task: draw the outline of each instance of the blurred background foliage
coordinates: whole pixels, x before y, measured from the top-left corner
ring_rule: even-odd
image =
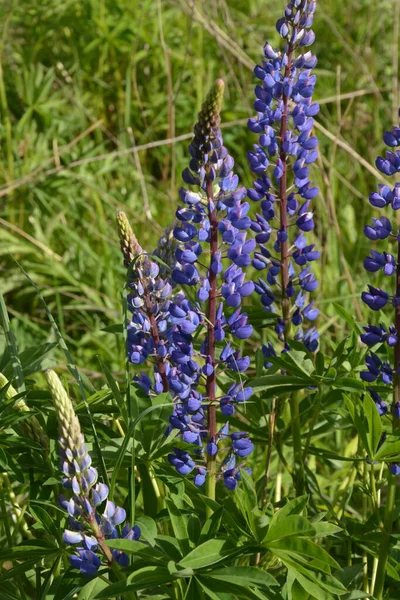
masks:
[[[90,378],[99,377],[99,356],[117,374],[123,366],[123,342],[105,330],[121,321],[121,294],[124,278],[113,217],[118,209],[126,211],[142,245],[151,252],[162,230],[173,219],[182,169],[186,166],[188,138],[205,93],[214,79],[221,76],[227,84],[223,115],[225,143],[236,160],[237,170],[245,185],[252,183],[245,156],[256,139],[246,128],[246,120],[253,112],[254,64],[261,59],[263,42],[279,43],[274,25],[285,3],[277,0],[3,0],[0,4],[1,35],[0,44],[0,289],[5,296],[19,348],[23,349],[54,341],[48,320],[36,293],[17,264],[16,259],[40,288],[77,363]],[[372,213],[366,198],[375,185],[374,159],[382,149],[381,134],[397,120],[399,11],[399,0],[321,0],[315,18],[316,44],[312,47],[318,58],[316,98],[322,103],[317,121],[321,155],[312,173],[321,190],[316,206],[318,244],[322,249],[321,286],[317,300],[322,312],[319,325],[324,346],[341,339],[353,317],[363,319],[359,296],[367,281],[361,264],[367,249],[361,231]]]

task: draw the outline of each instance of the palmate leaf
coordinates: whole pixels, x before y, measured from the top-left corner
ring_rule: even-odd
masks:
[[[220,506],[211,516],[210,518],[206,520],[201,530],[199,540],[199,544],[200,544],[210,539],[217,534],[220,528],[224,511],[224,507]]]
[[[141,533],[141,537],[148,542],[153,546],[154,546],[156,542],[155,539],[157,535],[157,526],[155,521],[151,517],[145,516],[140,516],[135,519],[135,523],[140,527]]]
[[[112,584],[100,592],[95,597],[96,599],[107,598],[114,598],[119,595],[144,589],[154,589],[158,586],[172,581],[176,578],[166,567],[156,566],[148,566],[140,569],[131,574],[126,581],[124,581]]]
[[[156,563],[160,565],[167,565],[169,558],[164,553],[156,548],[151,547],[144,543],[138,541],[125,539],[110,539],[106,541],[106,545],[113,549],[119,550],[129,554],[135,555],[151,563]]]
[[[276,594],[265,588],[259,590],[255,585],[253,581],[251,584],[245,581],[239,582],[229,578],[221,580],[217,578],[202,575],[196,578],[206,594],[206,597],[215,600],[234,600],[238,599],[251,600],[268,600],[268,599],[276,596]]]
[[[220,569],[216,569],[207,574],[208,579],[215,579],[219,581],[225,581],[239,584],[240,585],[244,585],[255,586],[261,589],[267,589],[274,586],[278,586],[279,584],[274,577],[267,572],[257,567],[243,567],[238,566],[234,567],[228,567]]]
[[[190,552],[180,561],[180,565],[184,568],[199,569],[206,567],[221,561],[227,556],[236,554],[237,549],[229,540],[219,539],[210,539],[205,542]]]
[[[304,517],[297,515],[289,515],[289,516],[271,523],[267,533],[263,541],[268,546],[272,543],[289,537],[308,536],[312,536],[315,534],[315,530],[311,523]]]
[[[331,599],[336,595],[344,595],[348,591],[338,579],[321,569],[315,564],[305,563],[295,559],[284,551],[277,550],[275,553],[282,561],[289,570],[291,578],[298,581],[303,588],[313,597],[318,599],[322,598]]]
[[[379,449],[375,454],[374,458],[377,460],[388,459],[394,462],[400,459],[400,435],[395,432],[392,434],[388,434],[385,441]]]
[[[263,398],[267,398],[283,394],[287,394],[296,391],[304,389],[315,384],[312,379],[305,377],[282,375],[269,375],[256,378],[251,380],[251,386],[254,393],[263,392]]]
[[[156,543],[159,548],[163,551],[165,555],[165,559],[171,559],[178,562],[182,559],[182,555],[179,543],[174,537],[163,535],[158,535],[156,538]]]
[[[315,560],[317,560],[324,564],[337,569],[339,565],[323,548],[315,543],[311,539],[296,537],[284,537],[286,538],[267,543],[269,548],[273,553],[277,550],[283,550],[294,558],[298,555]]]

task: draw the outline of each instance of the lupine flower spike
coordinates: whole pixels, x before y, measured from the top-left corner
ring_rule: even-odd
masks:
[[[382,383],[388,385],[388,392],[393,385],[393,399],[391,411],[395,424],[400,418],[400,391],[399,387],[400,351],[399,331],[400,327],[400,234],[398,220],[391,215],[372,219],[372,225],[367,225],[364,230],[366,237],[373,241],[386,240],[386,249],[382,252],[371,250],[370,255],[365,258],[364,267],[368,272],[377,273],[381,272],[388,278],[394,276],[396,280],[389,291],[369,285],[368,290],[362,293],[362,299],[367,306],[376,313],[386,308],[392,307],[394,314],[393,323],[386,328],[383,324],[366,326],[360,339],[370,348],[384,344],[393,349],[393,362],[382,359],[379,355],[371,350],[366,356],[366,365],[367,369],[361,372],[361,378],[369,384]],[[400,183],[396,182],[393,188],[380,184],[377,191],[370,193],[369,200],[371,205],[381,210],[391,210],[396,212],[400,207]],[[376,162],[377,169],[387,176],[391,176],[400,172],[400,150],[386,152],[385,158],[379,156]],[[395,127],[390,131],[386,132],[383,137],[384,142],[392,148],[400,147],[400,127]],[[369,390],[378,410],[381,415],[388,414],[388,405],[380,395],[372,387]],[[393,464],[389,467],[394,475],[400,473],[400,468],[397,464]],[[394,254],[389,252],[394,244]]]
[[[398,430],[400,426],[400,250],[400,221],[397,212],[400,208],[400,183],[396,182],[393,187],[380,184],[377,191],[372,192],[369,197],[370,205],[380,210],[385,210],[388,216],[383,215],[372,219],[372,224],[365,227],[364,232],[368,239],[381,242],[385,240],[385,248],[382,253],[373,249],[363,263],[368,272],[377,273],[382,272],[389,288],[385,284],[383,289],[371,285],[362,294],[362,299],[369,308],[376,312],[391,308],[393,321],[387,328],[383,324],[366,326],[360,339],[370,348],[378,346],[377,352],[369,351],[366,358],[366,370],[361,372],[361,378],[368,384],[380,383],[386,386],[389,393],[393,390],[390,411],[386,402],[378,392],[371,387],[369,391],[380,415],[386,417],[391,414],[393,431]],[[400,475],[400,464],[392,462],[389,466],[389,478],[384,517],[385,529],[382,533],[382,543],[380,549],[374,594],[378,598],[382,598],[389,548],[386,541],[391,537],[396,490],[396,480],[394,476]],[[383,157],[377,157],[376,168],[387,177],[400,173],[400,125],[384,133],[383,140],[390,148]],[[381,358],[377,353],[386,345],[385,355],[393,356],[393,360]],[[392,276],[396,280],[391,284]]]
[[[218,430],[217,404],[224,419],[233,415],[236,405],[245,402],[251,395],[251,388],[244,387],[241,374],[249,367],[249,358],[235,348],[234,339],[245,340],[253,332],[247,316],[241,309],[242,299],[254,292],[254,283],[246,280],[243,269],[250,264],[255,241],[245,239],[252,220],[247,215],[250,205],[242,202],[246,195],[245,188],[239,186],[238,178],[232,171],[234,162],[224,146],[219,125],[224,83],[218,79],[203,104],[189,149],[192,158],[182,177],[187,187],[180,189],[181,206],[176,211],[177,221],[173,229],[175,251],[173,260],[166,255],[164,239],[156,254],[173,269],[169,278],[147,255],[145,267],[152,277],[144,276],[144,267],[136,262],[130,284],[132,320],[128,325],[128,336],[132,343],[127,350],[132,363],[142,364],[146,358],[154,361],[154,373],[152,377],[145,373],[135,377],[136,381],[149,395],[169,391],[175,403],[167,433],[175,429],[189,449],[176,448],[167,458],[182,476],[195,471],[194,483],[199,486],[206,483],[209,497],[214,498],[216,477],[226,482],[224,461],[217,475],[217,454],[226,439],[231,441],[231,456],[243,458],[252,451],[253,446],[246,433],[229,436],[227,424]],[[225,394],[218,392],[217,377],[221,370],[230,370],[234,381]],[[122,249],[131,246],[130,256],[140,253],[127,227],[118,225],[123,239]],[[234,467],[233,479],[226,487],[233,489],[240,477],[241,463]],[[197,301],[190,302],[181,288],[195,288]],[[200,348],[195,345],[195,337],[204,340]],[[162,290],[162,299],[155,296],[157,290]],[[190,445],[194,451],[195,460],[189,452]],[[157,325],[156,334],[152,319]]]
[[[265,61],[255,67],[255,75],[261,82],[255,87],[257,117],[249,119],[248,126],[252,132],[259,134],[258,142],[249,154],[250,168],[258,178],[248,193],[249,198],[260,205],[261,211],[251,225],[256,234],[255,238],[258,245],[252,264],[259,271],[267,270],[267,277],[259,279],[256,288],[264,308],[269,312],[275,312],[277,316],[275,330],[283,345],[283,351],[290,350],[290,337],[303,342],[310,351],[316,350],[318,343],[318,333],[314,327],[304,330],[304,324],[315,322],[319,311],[306,297],[316,289],[318,284],[311,270],[311,263],[319,258],[319,253],[312,244],[307,243],[306,234],[314,229],[313,209],[310,202],[318,195],[318,190],[309,179],[309,166],[317,159],[317,139],[312,133],[314,117],[319,112],[319,105],[312,100],[316,78],[311,71],[317,64],[316,56],[302,50],[313,43],[315,36],[311,29],[316,2],[307,0],[292,0],[285,9],[283,18],[278,20],[276,27],[285,44],[283,52],[276,50],[268,43],[264,46]],[[277,352],[270,343],[263,348],[266,359]]]
[[[60,498],[60,505],[68,514],[67,520],[68,526],[63,535],[65,543],[76,546],[76,552],[70,558],[71,566],[78,569],[85,575],[95,575],[104,558],[109,566],[115,562],[122,566],[129,566],[129,557],[120,551],[112,550],[105,544],[105,540],[118,537],[137,540],[140,536],[140,529],[136,526],[132,528],[127,522],[121,530],[121,526],[126,520],[125,510],[107,499],[109,491],[105,484],[98,482],[98,472],[92,465],[91,457],[87,451],[84,438],[73,405],[56,373],[49,369],[46,373],[46,379],[51,391],[59,427],[60,465],[63,474],[62,485],[71,492],[68,497],[63,495]],[[103,505],[103,513],[99,514],[99,505]]]
[[[313,43],[315,36],[311,28],[317,2],[310,0],[291,0],[286,6],[283,17],[276,22],[276,29],[285,42],[283,51],[275,49],[267,42],[264,47],[265,60],[253,71],[260,82],[255,89],[256,99],[254,105],[257,115],[248,121],[249,130],[258,135],[258,142],[248,156],[251,170],[257,177],[247,196],[261,207],[251,225],[258,247],[252,261],[253,267],[266,275],[258,279],[255,287],[265,311],[276,314],[275,331],[282,344],[279,348],[270,342],[263,347],[266,369],[272,365],[270,358],[280,352],[289,352],[291,340],[303,342],[306,349],[312,352],[318,348],[318,332],[312,325],[320,313],[307,296],[319,286],[311,269],[311,263],[319,258],[319,253],[306,237],[314,228],[314,215],[311,203],[319,191],[309,180],[309,167],[317,158],[317,138],[312,134],[314,119],[320,106],[312,100],[316,77],[311,73],[317,62],[316,57],[303,49]],[[294,457],[294,478],[298,494],[304,493],[304,483],[298,401],[296,396],[292,394],[291,405]],[[269,465],[267,456],[264,486],[264,498],[268,477]],[[275,422],[275,401],[272,402],[271,423]],[[273,424],[269,435],[273,437]]]

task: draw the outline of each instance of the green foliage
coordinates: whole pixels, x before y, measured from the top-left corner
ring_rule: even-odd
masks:
[[[322,283],[319,294],[321,350],[314,356],[295,346],[292,352],[271,359],[272,366],[266,375],[259,347],[267,338],[271,317],[256,305],[245,306],[255,330],[256,369],[249,374],[255,394],[231,421],[250,432],[255,447],[251,476],[243,472],[239,489],[229,493],[219,481],[215,503],[172,469],[164,458],[177,441],[163,435],[171,400],[166,394],[151,401],[132,385],[124,354],[124,276],[113,217],[118,210],[126,211],[141,246],[154,249],[161,230],[172,221],[190,131],[207,89],[218,76],[226,81],[227,95],[222,114],[225,143],[235,158],[238,172],[245,185],[251,181],[245,156],[252,143],[244,124],[252,112],[253,64],[260,60],[264,40],[277,41],[274,25],[283,5],[272,0],[220,0],[207,3],[187,0],[6,0],[0,4],[0,252],[1,261],[0,332],[0,371],[8,382],[0,390],[0,596],[6,600],[56,600],[104,598],[196,600],[310,600],[372,598],[384,518],[386,463],[400,460],[400,435],[388,430],[359,377],[365,354],[358,341],[364,315],[358,298],[368,282],[361,266],[367,248],[361,232],[372,211],[365,199],[376,182],[372,164],[381,147],[381,134],[397,109],[396,68],[398,53],[396,0],[320,1],[315,26],[317,39],[320,160],[311,174],[321,189],[316,215],[316,242],[323,252],[318,275]],[[104,481],[109,480],[111,499],[124,506],[131,520],[142,528],[140,541],[108,540],[108,546],[128,552],[131,566],[117,571],[103,567],[91,581],[70,568],[62,533],[67,520],[57,501],[60,493],[56,418],[42,370],[57,367],[70,394],[91,452]],[[292,481],[293,441],[288,398],[295,391],[299,396],[302,456],[305,465],[306,493],[296,499]],[[400,553],[397,533],[392,536],[386,586],[388,597],[398,597]],[[264,477],[271,403],[276,403],[276,426],[268,480]],[[51,441],[49,453],[25,432],[33,416]],[[20,400],[29,410],[15,410]],[[207,520],[207,505],[214,513]]]

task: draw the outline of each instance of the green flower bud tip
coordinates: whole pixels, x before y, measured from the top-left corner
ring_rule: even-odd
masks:
[[[135,236],[125,213],[121,211],[116,214],[117,225],[120,243],[121,250],[124,260],[124,266],[128,268],[134,258],[143,252],[143,251]]]
[[[219,125],[224,91],[225,85],[223,79],[217,79],[208,93],[198,116],[198,122],[195,128],[195,134],[203,133],[203,135]]]

